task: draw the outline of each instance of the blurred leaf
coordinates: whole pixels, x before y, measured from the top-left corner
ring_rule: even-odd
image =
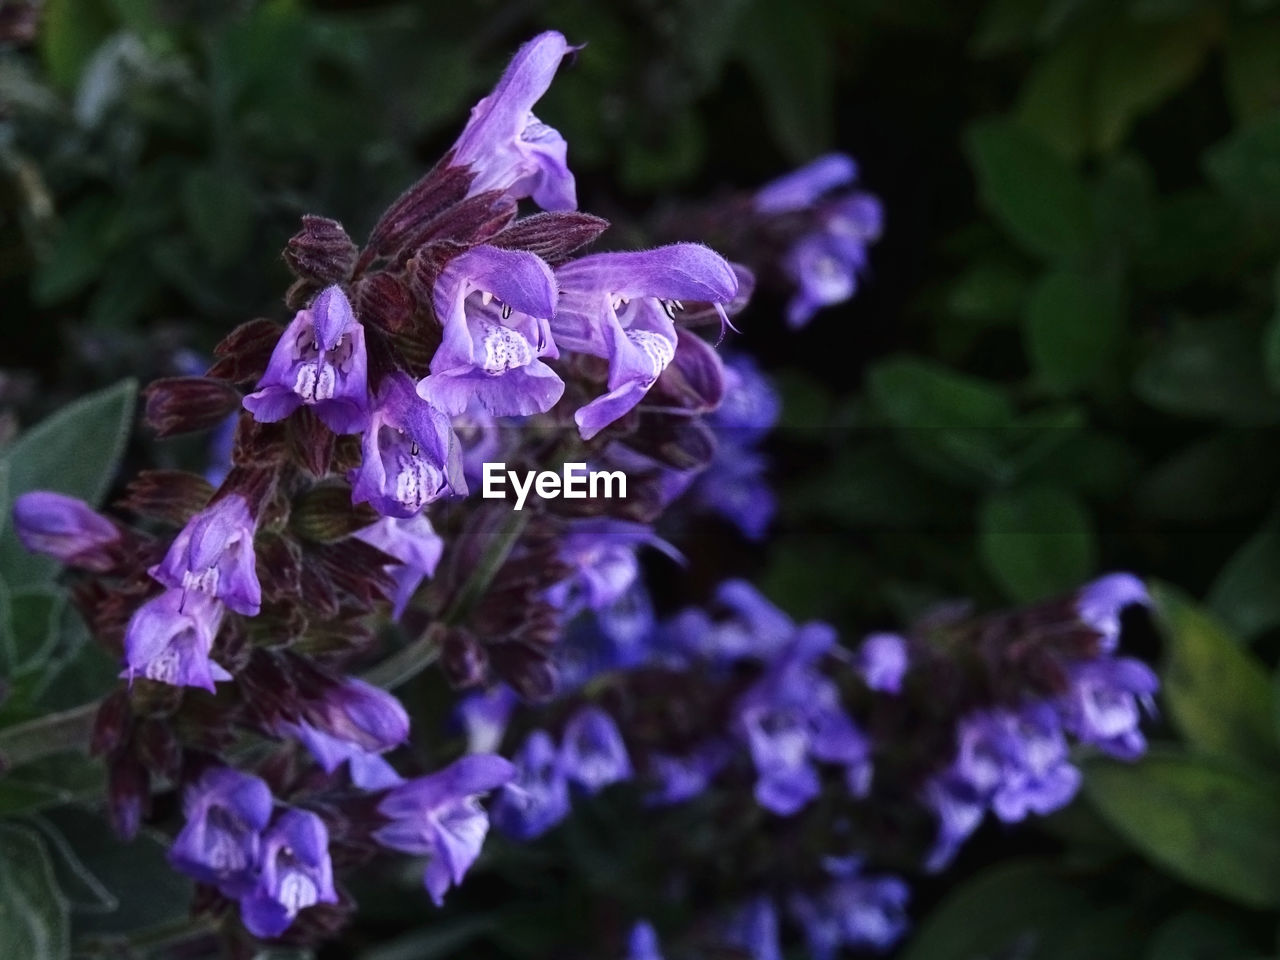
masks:
[[[59,960],[70,956],[70,936],[67,904],[55,881],[53,869],[41,837],[31,829],[9,824],[0,824],[0,941],[7,957],[24,960]]]
[[[1280,761],[1280,753],[1273,721],[1271,682],[1262,664],[1216,621],[1171,587],[1160,583],[1152,589],[1167,651],[1162,671],[1162,695],[1170,716],[1190,744],[1207,752],[1256,763],[1268,768]]]
[[[993,260],[981,260],[957,277],[948,290],[946,301],[948,311],[956,316],[968,319],[979,319],[993,323],[1013,321],[1021,311],[1028,289],[1028,280],[1025,272],[1009,263]],[[939,333],[944,333],[952,326],[948,323]]]
[[[1062,931],[1090,912],[1090,905],[1081,890],[1049,862],[1017,861],[992,867],[953,889],[921,923],[907,942],[901,954],[902,960],[973,960],[980,957],[1016,956],[1022,960],[1039,960]]]
[[[1236,551],[1215,580],[1208,596],[1208,604],[1223,621],[1248,640],[1280,625],[1280,542],[1280,516],[1274,516]]]
[[[12,496],[34,490],[50,490],[78,497],[96,506],[110,486],[131,427],[137,382],[129,379],[75,401],[20,436],[0,457],[8,466]],[[11,532],[0,536],[0,574],[13,586],[35,584],[51,578],[56,569],[52,561],[26,553]]]
[[[1221,915],[1195,910],[1187,910],[1172,917],[1160,925],[1151,936],[1144,954],[1144,960],[1225,960],[1254,956],[1254,951],[1247,935],[1238,924]]]
[[[954,490],[920,471],[887,444],[864,441],[857,446],[842,449],[815,478],[795,485],[781,504],[787,519],[818,517],[855,527],[877,527],[918,526],[956,515],[968,505]]]
[[[750,70],[763,100],[769,124],[775,139],[794,162],[804,162],[828,147],[831,139],[832,98],[834,79],[831,47],[826,41],[826,31],[819,12],[814,6],[775,0],[754,0],[738,21],[736,48],[740,57]]]
[[[1217,187],[1245,211],[1259,211],[1273,216],[1280,213],[1280,116],[1272,115],[1235,131],[1225,140],[1210,148],[1203,158],[1208,176]]]
[[[225,266],[242,253],[249,242],[253,225],[253,197],[249,185],[233,170],[214,167],[190,169],[183,184],[182,201],[188,225],[214,266]]]
[[[1096,31],[1082,31],[1052,45],[1039,57],[1023,84],[1017,107],[1018,120],[1068,160],[1076,160],[1089,149],[1093,139],[1092,90],[1100,41]]]
[[[1130,152],[1115,156],[1107,163],[1096,182],[1094,190],[1094,211],[1100,238],[1105,247],[1122,252],[1127,256],[1149,248],[1156,239],[1156,225],[1158,205],[1158,190],[1151,167],[1140,157]]]
[[[1259,329],[1237,318],[1222,317],[1197,321],[1179,320],[1162,341],[1155,344],[1135,374],[1134,390],[1140,398],[1152,406],[1171,413],[1193,416],[1221,418],[1230,422],[1249,425],[1264,425],[1280,421],[1280,399],[1269,390],[1264,375]]]
[[[1268,432],[1260,430],[1225,430],[1189,444],[1154,466],[1142,480],[1134,495],[1136,506],[1144,517],[1179,521],[1202,525],[1225,518],[1258,513],[1270,502],[1280,477],[1280,453]],[[1251,465],[1246,473],[1239,470],[1242,463]]]
[[[1167,751],[1153,751],[1140,762],[1130,765],[1101,759],[1085,764],[1085,791],[1104,817],[1146,856],[1187,884],[1252,907],[1272,909],[1280,903],[1280,805],[1275,784],[1224,766],[1208,758]]]
[[[105,772],[102,763],[81,754],[65,753],[24,764],[0,780],[0,817],[34,813],[65,805],[70,802],[87,802],[100,799],[106,787]]]
[[[83,862],[69,841],[54,824],[44,817],[33,815],[27,819],[42,835],[54,869],[57,883],[72,911],[107,912],[117,909],[119,904],[117,898],[92,872]]]
[[[1025,46],[1035,37],[1037,27],[1043,16],[1045,3],[1041,0],[987,0],[970,42],[970,50],[975,56],[986,57],[993,56]]]
[[[1027,351],[1039,383],[1053,393],[1070,393],[1089,386],[1115,369],[1124,326],[1119,285],[1113,278],[1069,268],[1063,268],[1047,273],[1034,288],[1027,305],[1025,334]]]
[[[1245,124],[1263,118],[1280,107],[1280,19],[1270,19],[1263,22],[1241,18],[1234,23],[1226,45],[1224,78],[1228,97],[1238,123]]]
[[[1280,392],[1280,266],[1273,273],[1272,283],[1273,295],[1273,305],[1272,316],[1264,335],[1264,361],[1268,382],[1273,391]]]
[[[97,0],[46,0],[42,12],[42,22],[39,35],[41,55],[52,82],[66,92],[73,90],[86,63],[98,45],[111,32],[112,22],[107,9]]]
[[[1029,481],[1052,482],[1072,489],[1085,496],[1105,500],[1116,500],[1128,494],[1132,486],[1132,479],[1137,470],[1137,457],[1130,445],[1118,436],[1091,431],[1076,433],[1066,438],[1026,475]]]
[[[1148,242],[1137,251],[1136,261],[1143,271],[1146,282],[1160,289],[1178,290],[1207,275],[1233,270],[1245,235],[1235,211],[1210,192],[1197,190],[1178,193],[1162,199],[1155,209],[1155,224],[1148,234]]]
[[[42,258],[33,280],[33,296],[37,303],[45,305],[61,302],[77,293],[99,276],[104,267],[110,247],[110,236],[107,228],[116,212],[111,202],[100,196],[91,196],[76,204],[58,227],[52,246]]]
[[[1044,141],[1015,122],[1007,120],[988,120],[971,127],[966,138],[968,154],[976,172],[981,193],[986,204],[1014,238],[1028,251],[1050,259],[1065,260],[1080,259],[1087,255],[1094,240],[1087,190],[1074,172]]]
[[[1077,498],[1065,490],[1049,485],[993,494],[982,506],[979,516],[978,547],[987,569],[1009,597],[1016,602],[1032,601],[1066,591],[1083,581],[1096,566],[1096,546],[1090,514]]]

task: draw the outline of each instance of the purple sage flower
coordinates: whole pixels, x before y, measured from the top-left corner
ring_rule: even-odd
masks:
[[[788,213],[807,210],[832,191],[848,185],[857,179],[857,164],[849,155],[835,153],[822,156],[799,168],[774,180],[756,192],[754,205],[758,212],[772,214]]]
[[[458,704],[456,714],[467,740],[467,752],[473,754],[495,753],[500,747],[512,714],[519,701],[514,691],[504,684],[499,684],[486,691],[467,695]]]
[[[399,620],[423,580],[433,576],[443,552],[443,540],[435,531],[424,512],[410,518],[387,517],[356,533],[356,537],[400,561],[386,568],[395,583],[392,618]]]
[[[844,766],[847,786],[855,796],[864,796],[870,786],[870,743],[844,711],[837,686],[813,667],[812,662],[835,644],[834,632],[824,624],[806,624],[798,629],[790,647],[740,699],[736,707],[736,723],[747,742],[758,774],[755,792],[759,804],[782,817],[797,813],[817,795],[821,786],[815,761]]]
[[[464,756],[437,773],[412,780],[391,790],[378,806],[378,811],[390,821],[373,835],[384,846],[411,854],[429,856],[424,875],[424,884],[433,901],[439,906],[449,888],[460,883],[480,852],[489,827],[489,818],[479,802],[481,796],[510,782],[516,774],[515,768],[503,758],[490,755]]]
[[[360,679],[349,677],[326,690],[321,698],[306,703],[302,710],[308,723],[328,734],[374,752],[389,750],[406,741],[409,733],[409,718],[404,708],[393,695]]]
[[[563,733],[560,754],[560,765],[566,777],[583,788],[588,794],[595,794],[605,787],[632,778],[632,768],[623,738],[614,720],[604,711],[597,707],[587,706],[578,710],[569,721]]]
[[[1095,746],[1118,759],[1134,760],[1146,752],[1146,739],[1140,727],[1143,712],[1154,713],[1154,696],[1159,686],[1159,678],[1144,662],[1131,658],[1113,658],[1105,656],[1070,667],[1070,690],[1059,705],[1066,728],[1082,742]]]
[[[223,614],[223,605],[200,591],[186,594],[181,589],[170,589],[139,607],[128,623],[124,641],[126,668],[120,675],[132,680],[137,674],[151,680],[177,686],[192,686],[215,692],[215,682],[232,680],[231,675],[209,657]]]
[[[1145,585],[1135,576],[1125,573],[1114,573],[1102,577],[1086,585],[1076,594],[1075,605],[1077,614],[1082,621],[1100,635],[1102,652],[1113,653],[1119,641],[1121,626],[1121,614],[1126,607],[1137,605],[1150,607],[1152,601]]]
[[[320,817],[310,811],[291,809],[280,813],[260,840],[261,857],[258,881],[253,891],[240,899],[241,915],[246,928],[257,937],[276,938],[289,927],[300,911],[318,903],[337,903],[338,898],[334,887],[327,829]]]
[[[758,896],[744,904],[731,914],[720,930],[726,944],[746,951],[752,960],[783,960],[779,937],[779,920],[776,908],[768,897]]]
[[[614,605],[635,586],[640,575],[640,567],[636,552],[640,546],[652,546],[682,564],[685,559],[675,548],[657,536],[649,526],[631,522],[603,518],[575,521],[561,540],[560,557],[573,569],[571,575],[547,591],[547,600],[571,617],[583,610],[603,611]]]
[[[731,579],[720,584],[715,595],[714,609],[724,615],[713,618],[700,608],[690,608],[676,615],[666,626],[666,638],[669,645],[686,654],[714,662],[730,662],[745,658],[769,660],[778,656],[792,639],[796,628],[791,618],[765,598],[754,586],[745,580]]]
[[[347,297],[339,287],[331,286],[320,292],[309,308],[299,311],[278,342],[255,392],[245,397],[244,406],[259,422],[275,422],[287,417],[302,405],[310,406],[330,430],[338,434],[357,433],[364,429],[368,416],[367,360],[363,328],[357,320]]]
[[[384,379],[378,393],[377,401],[362,440],[362,463],[351,475],[353,503],[369,503],[383,516],[407,518],[418,514],[425,505],[449,494],[466,495],[467,487],[462,471],[461,448],[447,417],[417,395],[410,377],[397,371]]]
[[[437,278],[433,294],[434,308],[443,326],[443,338],[430,363],[430,375],[417,384],[418,395],[446,414],[461,415],[474,398],[494,416],[524,416],[545,412],[557,402],[565,389],[560,377],[538,357],[559,357],[548,323],[556,310],[556,282],[549,267],[538,257],[528,252],[479,245],[452,259]]]
[[[514,758],[516,776],[504,786],[494,805],[494,821],[503,832],[516,839],[529,840],[537,838],[562,821],[569,814],[570,804],[567,778],[555,743],[546,731],[538,729],[531,732]]]
[[[28,551],[48,555],[67,565],[98,571],[109,570],[116,562],[109,548],[121,541],[120,531],[113,522],[95,511],[81,500],[54,492],[34,491],[17,496],[13,508],[14,531],[18,539]]]
[[[230,494],[218,500],[192,518],[174,540],[162,562],[148,570],[151,576],[167,587],[181,591],[184,596],[199,593],[221,600],[231,609],[247,616],[256,616],[260,610],[261,590],[255,567],[254,539],[255,525],[245,499],[237,494]]]
[[[249,894],[257,884],[262,832],[271,817],[273,801],[269,788],[257,777],[227,767],[213,767],[184,791],[183,804],[186,823],[170,848],[169,859],[175,868],[203,883],[216,886],[226,896],[236,898]]]
[[[282,722],[277,725],[277,732],[281,735],[290,737],[302,743],[326,772],[331,773],[338,769],[343,763],[347,763],[351,782],[362,790],[373,791],[388,789],[404,782],[391,765],[377,753],[369,750],[357,743],[325,732],[304,721],[294,723]]]
[[[608,392],[580,408],[574,416],[584,439],[591,437],[636,406],[675,356],[677,336],[673,318],[685,300],[710,303],[727,323],[723,308],[737,293],[738,279],[728,262],[708,248],[695,244],[677,244],[646,251],[595,254],[572,261],[555,270],[561,293],[552,329],[558,345],[609,360]]]
[[[827,888],[814,895],[794,895],[789,902],[790,912],[803,930],[812,960],[834,960],[841,948],[884,951],[899,941],[907,929],[906,907],[909,900],[909,889],[902,879],[890,876],[858,876],[851,874],[836,878]]]
[[[628,947],[627,960],[663,960],[657,933],[651,923],[645,920],[641,920],[634,925],[628,937]]]
[[[868,687],[873,690],[893,694],[900,693],[903,678],[909,667],[907,642],[901,635],[890,633],[873,633],[864,639],[856,655],[856,665]]]
[[[542,209],[556,211],[577,209],[575,181],[567,166],[567,145],[563,137],[532,114],[532,106],[545,94],[564,56],[575,50],[559,32],[547,31],[527,42],[520,48],[491,94],[475,104],[467,124],[452,150],[452,163],[469,167],[474,175],[468,195],[499,189],[515,199],[531,197]]]

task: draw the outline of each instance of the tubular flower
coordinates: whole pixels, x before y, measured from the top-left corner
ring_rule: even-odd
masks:
[[[250,932],[259,937],[277,937],[287,929],[301,910],[319,903],[336,903],[338,898],[334,887],[327,829],[320,817],[310,811],[291,809],[281,813],[262,837],[260,871],[255,889],[240,901],[242,920]]]
[[[109,548],[121,540],[120,531],[112,521],[99,514],[81,500],[54,492],[36,491],[23,494],[16,498],[13,509],[14,533],[27,550],[48,555],[67,565],[100,571],[108,569],[115,563]]]
[[[213,693],[215,681],[227,681],[233,679],[229,673],[210,659],[211,649],[223,616],[223,605],[200,592],[186,594],[180,589],[171,589],[139,607],[128,623],[124,640],[126,668],[121,675],[131,680],[138,674],[150,680],[177,686],[195,686]]]
[[[196,592],[221,600],[231,609],[248,616],[258,615],[261,602],[261,589],[255,568],[254,538],[255,526],[244,497],[232,494],[219,500],[192,518],[174,540],[162,562],[148,570],[152,577],[169,588],[181,591],[184,598]]]

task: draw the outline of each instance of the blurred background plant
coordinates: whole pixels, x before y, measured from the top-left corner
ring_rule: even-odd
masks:
[[[916,891],[908,958],[1274,956],[1280,895],[1280,751],[1270,674],[1280,656],[1280,229],[1280,5],[1266,0],[814,0],[388,3],[11,0],[0,6],[0,285],[4,302],[0,442],[93,387],[196,368],[235,322],[276,313],[289,275],[278,255],[304,211],[340,218],[354,237],[450,142],[460,118],[523,37],[551,25],[591,48],[538,108],[568,139],[583,206],[613,219],[612,243],[642,242],[682,210],[677,198],[754,187],[832,147],[851,152],[886,209],[885,232],[856,297],[794,333],[784,328],[784,298],[763,293],[735,339],[782,385],[782,424],[766,444],[780,511],[766,541],[747,550],[732,527],[703,518],[684,542],[692,576],[653,565],[664,606],[707,596],[714,575],[748,574],[790,614],[827,618],[850,636],[903,623],[958,597],[988,608],[1064,592],[1102,570],[1131,569],[1177,586],[1158,591],[1157,629],[1136,620],[1126,642],[1162,665],[1164,743],[1138,767],[1090,760],[1082,802],[1015,835],[988,825],[948,874]],[[71,800],[100,789],[93,766],[65,759],[0,781],[0,935],[62,957],[68,948],[147,927],[157,940],[187,906],[157,848],[115,846]],[[500,853],[500,879],[476,879],[433,925],[416,930],[421,891],[371,898],[333,957],[556,956],[606,890],[634,905],[655,841],[619,828],[627,811],[599,797],[541,844]],[[88,647],[51,574],[18,557],[11,539],[0,545],[6,722],[85,701],[114,669]],[[125,385],[65,413],[0,452],[0,502],[76,465],[73,493],[101,500],[119,458],[200,469],[203,450],[189,441],[130,440],[132,391]]]

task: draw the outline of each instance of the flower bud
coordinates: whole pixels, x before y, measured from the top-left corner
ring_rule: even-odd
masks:
[[[142,517],[182,526],[207,505],[215,490],[204,478],[192,473],[176,470],[144,470],[127,486],[125,495],[115,506]]]
[[[207,372],[207,376],[222,379],[234,383],[259,379],[264,373],[276,344],[280,338],[283,328],[273,321],[259,318],[244,323],[237,327],[214,348],[214,353],[219,359]]]
[[[564,261],[575,251],[599,238],[611,226],[608,220],[586,213],[572,211],[568,212],[543,212],[519,219],[489,241],[495,246],[510,249],[519,249],[533,253],[554,266]]]
[[[147,771],[132,754],[127,753],[110,763],[108,774],[108,814],[114,830],[121,839],[128,841],[136,836],[143,816],[150,808],[150,776]]]
[[[488,677],[489,657],[484,647],[469,632],[454,629],[448,632],[442,641],[441,666],[450,684],[457,690],[481,685]]]
[[[339,541],[360,530],[368,527],[379,520],[378,514],[366,505],[353,505],[350,488],[345,485],[328,483],[316,486],[299,496],[293,503],[290,515],[291,526],[305,538],[316,542],[329,543]]]
[[[121,539],[120,531],[112,521],[100,515],[81,500],[49,491],[35,491],[18,496],[13,508],[14,528],[18,539],[27,550],[48,555],[68,565],[101,572],[111,570],[119,561],[113,548]]]
[[[224,380],[202,377],[175,377],[155,380],[144,391],[146,421],[160,438],[211,428],[239,409],[241,400],[240,394]]]
[[[123,743],[131,721],[131,714],[128,692],[123,689],[118,689],[103,700],[96,714],[90,741],[89,753],[93,756],[104,756],[115,752]]]
[[[323,286],[347,281],[351,278],[358,255],[357,248],[339,221],[313,215],[303,215],[302,229],[288,241],[283,256],[295,274],[301,278],[316,282]]]

